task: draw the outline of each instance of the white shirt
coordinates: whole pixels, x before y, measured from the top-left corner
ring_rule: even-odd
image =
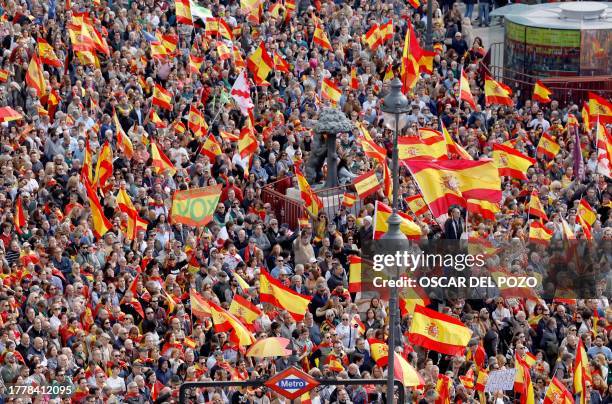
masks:
[[[354,348],[355,344],[358,334],[358,330],[350,324],[350,321],[347,325],[343,322],[336,327],[336,331],[340,340],[341,340],[345,348]]]

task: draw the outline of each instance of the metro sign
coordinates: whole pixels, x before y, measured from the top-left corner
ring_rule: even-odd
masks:
[[[290,367],[277,374],[263,384],[266,386],[290,400],[294,400],[315,387],[319,385],[318,381],[303,371],[295,367]]]

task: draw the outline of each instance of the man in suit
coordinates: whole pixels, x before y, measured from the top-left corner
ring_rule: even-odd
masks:
[[[446,239],[450,239],[459,240],[463,232],[464,227],[464,223],[461,217],[461,212],[459,208],[455,207],[449,210],[449,219],[446,220],[444,227],[444,235]]]

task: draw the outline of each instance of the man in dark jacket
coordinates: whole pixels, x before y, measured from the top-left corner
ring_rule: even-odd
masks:
[[[450,239],[459,240],[463,232],[464,226],[463,221],[461,217],[461,212],[459,208],[455,207],[449,211],[449,219],[447,219],[444,225],[444,235],[446,239]]]

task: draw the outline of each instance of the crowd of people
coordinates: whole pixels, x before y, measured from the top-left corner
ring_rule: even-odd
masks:
[[[334,81],[343,93],[337,106],[352,122],[362,124],[391,157],[392,134],[382,123],[381,100],[389,92],[388,71],[398,74],[408,20],[422,40],[426,22],[424,6],[403,1],[328,1],[262,2],[258,22],[234,0],[205,0],[200,3],[232,28],[236,39],[227,45],[244,60],[264,41],[267,48],[289,63],[288,71],[275,70],[268,78],[269,85],[251,87],[258,149],[243,159],[236,141],[247,120],[228,94],[239,73],[237,56],[221,59],[213,38],[202,27],[177,24],[174,1],[4,1],[1,10],[0,107],[10,106],[24,117],[1,125],[2,153],[0,160],[0,391],[3,402],[146,403],[178,402],[179,386],[188,381],[264,380],[293,365],[318,378],[337,378],[337,385],[318,387],[309,394],[313,403],[385,403],[385,386],[368,384],[367,380],[385,378],[386,369],[371,358],[369,339],[388,340],[389,301],[348,292],[348,254],[357,254],[372,237],[373,201],[390,202],[382,190],[351,209],[323,210],[299,225],[289,225],[261,195],[267,186],[281,193],[296,185],[295,167],[307,161],[314,147],[313,130],[319,111],[332,105],[319,93],[323,77]],[[527,197],[537,189],[557,239],[563,237],[559,219],[567,219],[579,239],[584,231],[576,221],[577,202],[584,197],[598,214],[591,233],[597,242],[612,239],[610,179],[598,174],[593,129],[580,126],[586,175],[581,181],[573,173],[573,139],[567,131],[568,113],[584,122],[577,104],[539,104],[516,92],[513,107],[485,105],[481,62],[486,53],[481,38],[471,36],[472,0],[464,14],[453,0],[433,4],[434,71],[421,75],[410,97],[409,131],[445,126],[473,158],[490,157],[493,144],[515,139],[514,148],[532,156],[543,131],[557,138],[562,148],[552,162],[539,156],[524,182],[504,177],[501,210],[496,221],[456,217],[460,230],[490,241],[528,243]],[[574,392],[573,369],[579,339],[588,353],[587,403],[612,403],[612,309],[608,302],[609,275],[590,299],[563,299],[531,302],[523,298],[458,299],[438,301],[431,307],[456,317],[474,331],[465,356],[449,357],[411,345],[403,334],[399,351],[419,372],[425,384],[407,389],[410,402],[433,403],[440,397],[436,386],[439,373],[451,377],[453,403],[480,402],[473,386],[463,380],[481,371],[514,368],[516,355],[535,355],[531,371],[536,400],[540,403],[553,376]],[[283,337],[290,341],[291,356],[260,359],[244,355],[248,347],[236,346],[226,332],[216,332],[211,320],[191,315],[191,289],[226,309],[238,294],[259,307],[263,314],[250,326],[254,338]],[[114,168],[105,188],[97,190],[104,213],[113,226],[103,237],[94,237],[90,205],[81,177],[87,146],[93,151],[93,167],[104,142],[111,144]],[[221,197],[208,227],[195,228],[168,221],[174,191],[223,184]],[[265,387],[216,387],[188,389],[187,400],[204,403],[284,403],[285,399]],[[299,322],[282,308],[260,302],[258,288],[261,268],[301,295],[313,296],[308,310]],[[76,56],[67,30],[85,11],[111,50],[109,55],[97,54],[97,64]],[[371,170],[376,164],[360,149],[358,129],[338,136],[339,165],[349,177]],[[41,98],[26,82],[26,72],[41,37],[52,46],[61,66],[43,66],[48,94]],[[202,111],[223,152],[212,160],[199,150],[204,139],[186,128],[191,105]],[[127,220],[116,200],[119,189],[125,190],[147,225],[133,237],[127,234]],[[393,38],[372,52],[362,38],[372,25],[393,19]],[[164,58],[154,57],[144,32],[178,36],[177,50]],[[447,229],[428,214],[415,217],[426,238],[461,238],[457,228]],[[176,167],[176,174],[151,167],[150,143],[156,142]],[[477,102],[475,110],[458,100],[458,78],[463,67]],[[419,192],[407,171],[400,169],[400,210],[410,212],[404,198]],[[541,253],[518,254],[510,266],[535,270],[546,265]],[[172,111],[151,105],[155,83],[172,93]],[[133,143],[135,153],[129,159],[117,143],[117,122]],[[513,391],[499,391],[485,395],[486,403],[510,403],[519,396]],[[334,49],[328,51],[312,41],[319,20]],[[609,249],[593,264],[597,271],[610,274]],[[489,2],[480,0],[481,25],[489,25]],[[189,55],[205,59],[196,72],[190,70]],[[25,213],[26,225],[15,226],[18,207]],[[410,328],[409,312],[402,318],[402,334]],[[358,89],[351,88],[351,71],[356,68]],[[346,379],[363,379],[360,385],[342,385]],[[152,121],[151,108],[159,115],[162,124]],[[15,386],[31,386],[18,395]],[[51,106],[49,93],[61,100]]]

